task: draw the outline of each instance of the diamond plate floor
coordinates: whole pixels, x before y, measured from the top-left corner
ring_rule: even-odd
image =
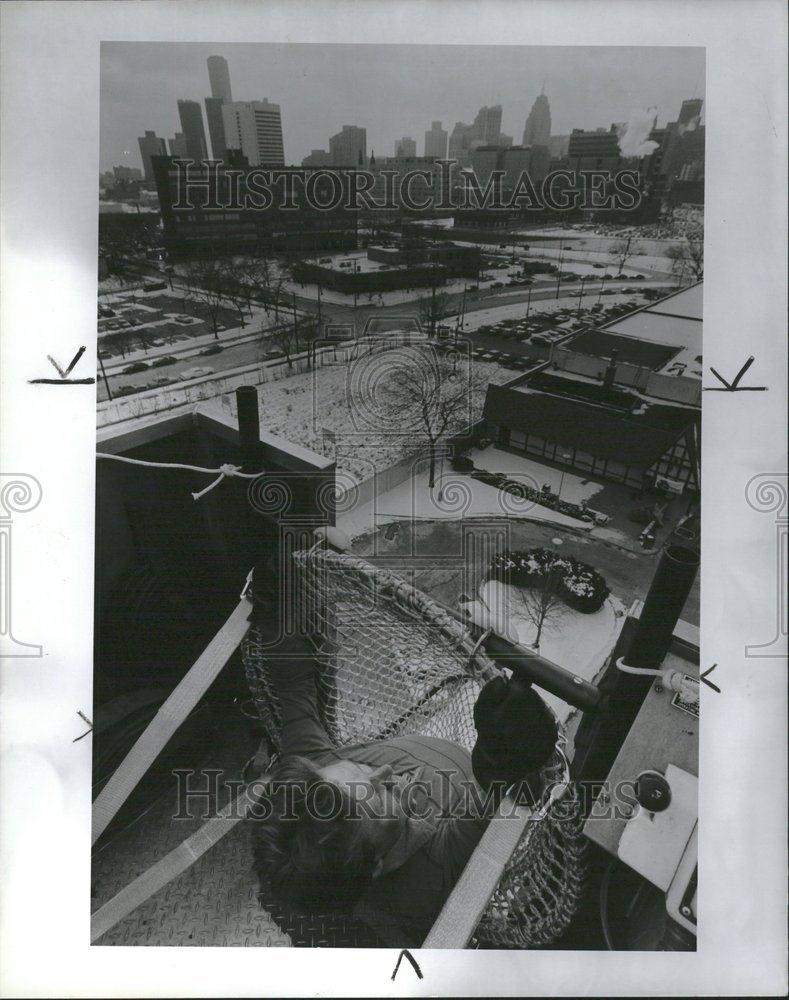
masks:
[[[99,938],[96,945],[290,946],[291,939],[259,904],[248,827],[243,821],[187,870]],[[92,908],[96,910],[204,823],[204,819],[176,820],[177,796],[174,777],[171,786],[140,818],[98,848],[93,859]],[[244,763],[257,747],[257,737],[235,717],[221,738],[183,762],[182,767],[222,768],[228,780],[239,778]]]

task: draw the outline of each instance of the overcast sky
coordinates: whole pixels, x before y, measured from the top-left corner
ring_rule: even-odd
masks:
[[[417,153],[422,156],[424,133],[437,118],[450,133],[456,121],[471,122],[481,105],[503,105],[502,131],[520,142],[526,116],[544,81],[551,108],[553,134],[569,133],[571,129],[604,127],[633,118],[654,105],[661,125],[676,119],[682,99],[704,96],[704,49],[697,48],[454,46],[431,45],[235,44],[108,42],[102,44],[101,131],[101,170],[120,164],[141,167],[137,137],[150,130],[167,139],[180,129],[176,102],[180,97],[202,101],[210,93],[206,56],[220,54],[228,60],[234,100],[270,100],[281,105],[286,164],[297,164],[314,148],[328,149],[328,138],[347,123],[367,128],[367,148],[378,156],[393,156],[395,140],[408,135],[417,141]]]

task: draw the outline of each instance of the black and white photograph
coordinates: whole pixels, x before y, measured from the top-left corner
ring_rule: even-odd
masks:
[[[785,11],[765,0],[743,38],[741,71],[721,65],[736,40],[740,2],[686,5],[687,30],[671,34],[658,3],[580,5],[603,20],[585,30],[577,2],[492,4],[475,34],[472,4],[348,3],[306,5],[66,4],[90,33],[91,63],[69,83],[35,69],[62,45],[40,15],[59,6],[14,4],[3,85],[39,95],[27,111],[54,125],[48,160],[19,100],[4,100],[7,146],[3,345],[14,437],[30,426],[34,452],[9,449],[2,476],[3,661],[5,869],[14,872],[0,932],[16,955],[48,904],[21,882],[28,865],[53,891],[83,954],[59,987],[72,996],[239,995],[765,995],[785,987],[785,911],[764,891],[764,938],[725,980],[721,923],[746,947],[761,885],[785,899],[785,730],[787,484],[784,421],[785,190]],[[79,156],[57,168],[56,120],[70,100],[80,101]],[[55,969],[19,971],[15,962],[1,995],[55,996]],[[43,167],[24,225],[18,164]],[[742,84],[741,104],[727,109],[721,89]],[[34,58],[26,15],[47,42]],[[45,858],[51,836],[60,839],[55,868]],[[401,20],[386,37],[384,6]],[[38,556],[23,553],[37,524]],[[761,167],[744,177],[737,156]]]

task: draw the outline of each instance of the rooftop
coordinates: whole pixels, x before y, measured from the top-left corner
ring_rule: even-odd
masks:
[[[682,376],[702,379],[702,331],[703,282],[699,282],[598,328],[581,334],[567,346],[574,350],[610,359],[612,350],[617,349],[619,360],[648,368],[666,375]]]

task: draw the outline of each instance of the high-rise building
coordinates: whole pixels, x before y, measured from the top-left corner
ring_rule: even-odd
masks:
[[[310,154],[302,159],[301,164],[302,167],[328,167],[333,165],[332,154],[326,150],[318,149],[313,149]]]
[[[424,155],[428,157],[442,159],[447,157],[447,148],[448,134],[442,127],[441,121],[432,121],[430,130],[425,132],[425,140]]]
[[[501,147],[506,148],[513,146],[514,142],[514,137],[503,133],[501,133],[499,139],[499,143],[498,143]]]
[[[551,118],[549,102],[543,88],[542,92],[538,95],[533,104],[525,123],[522,142],[523,146],[532,145],[548,145],[548,141],[551,135]]]
[[[449,139],[448,155],[450,159],[457,161],[460,166],[466,165],[468,161],[469,150],[470,146],[470,134],[471,126],[463,122],[456,122]]]
[[[145,181],[153,183],[155,179],[151,159],[152,156],[167,156],[167,147],[164,139],[157,137],[155,131],[146,131],[144,136],[138,138],[138,142],[143,165]]]
[[[416,141],[409,137],[404,137],[395,141],[394,148],[394,157],[416,157],[417,147]]]
[[[225,160],[227,153],[227,146],[222,109],[226,102],[222,98],[214,97],[205,97],[205,104],[206,114],[213,158],[217,160]]]
[[[227,149],[240,149],[252,167],[264,164],[275,166],[284,166],[284,152],[280,106],[265,99],[261,101],[224,103],[221,108]]]
[[[570,169],[576,171],[597,169],[606,170],[613,170],[618,167],[621,155],[616,127],[612,125],[608,130],[602,128],[592,131],[586,131],[579,129],[572,130],[570,137],[567,157]]]
[[[487,183],[493,170],[500,169],[501,148],[497,145],[479,145],[470,152],[470,165],[479,183],[484,187]]]
[[[207,64],[212,97],[227,103],[233,102],[228,64],[224,57],[214,55],[208,57]]]
[[[478,111],[472,126],[474,133],[473,138],[481,141],[483,145],[498,145],[501,132],[502,105],[484,106]]]
[[[351,125],[343,125],[341,131],[330,138],[329,143],[333,166],[354,167],[367,164],[366,145],[366,129]]]
[[[172,156],[180,158],[187,158],[188,155],[187,148],[186,138],[183,133],[177,132],[174,137],[168,140],[169,153]]]
[[[190,100],[178,100],[178,106],[179,116],[182,128],[182,132],[185,137],[188,157],[198,162],[208,157],[208,153],[201,106],[198,102]]]

